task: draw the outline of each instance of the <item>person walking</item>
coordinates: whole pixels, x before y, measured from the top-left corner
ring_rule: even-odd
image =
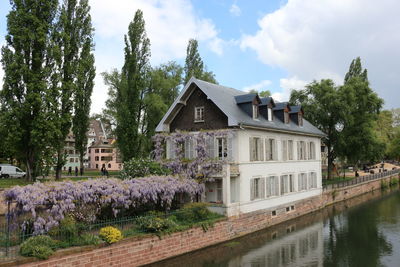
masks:
[[[68,175],[71,176],[72,174],[72,168],[73,167],[69,166],[68,171]]]
[[[75,170],[75,176],[78,176],[78,167],[76,165]]]

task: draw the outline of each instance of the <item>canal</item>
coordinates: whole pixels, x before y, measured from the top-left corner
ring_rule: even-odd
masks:
[[[198,266],[208,267],[227,266],[231,267],[246,266],[252,267],[307,266],[355,266],[359,267],[374,266],[387,266],[400,267],[400,194],[398,190],[390,192],[382,192],[378,190],[328,207],[322,210],[270,228],[224,243],[150,265],[155,267],[168,266]]]

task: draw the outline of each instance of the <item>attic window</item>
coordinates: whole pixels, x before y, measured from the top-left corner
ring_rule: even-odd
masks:
[[[258,119],[259,115],[259,109],[258,105],[254,105],[253,103],[253,119]]]
[[[195,107],[195,115],[194,122],[204,122],[204,107]]]
[[[289,123],[289,113],[285,111],[284,114],[284,123],[287,124]]]
[[[299,126],[303,126],[303,118],[302,113],[299,112],[298,115],[298,124]]]
[[[273,116],[272,108],[268,108],[268,121],[272,121],[273,119],[272,115]]]

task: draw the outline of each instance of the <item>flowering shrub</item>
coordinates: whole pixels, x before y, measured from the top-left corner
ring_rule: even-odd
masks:
[[[213,140],[218,137],[223,138],[229,138],[233,136],[233,132],[230,130],[220,130],[218,131],[208,131],[206,132],[202,131],[195,134],[188,132],[177,132],[169,134],[156,134],[153,138],[155,148],[153,152],[156,161],[160,162],[164,166],[171,170],[172,173],[187,178],[196,179],[202,181],[210,180],[213,174],[220,172],[222,169],[222,165],[226,160],[220,160],[211,155],[207,147],[207,141]],[[190,140],[194,145],[194,149],[196,153],[196,157],[193,159],[188,159],[184,158],[184,150],[183,152],[184,144]],[[165,144],[168,140],[173,145],[174,149],[173,152],[176,158],[167,160],[162,157],[165,155]]]
[[[32,234],[41,234],[46,233],[51,229],[59,224],[66,216],[71,215],[78,221],[81,217],[85,217],[85,214],[80,214],[86,206],[91,208],[91,221],[95,221],[105,210],[111,210],[111,216],[116,217],[121,211],[160,207],[164,209],[169,209],[176,194],[184,194],[192,198],[204,191],[204,185],[200,185],[196,181],[169,176],[164,177],[160,176],[151,176],[153,177],[130,179],[131,180],[109,179],[97,179],[72,182],[74,181],[44,183],[37,183],[21,187],[17,186],[6,191],[5,196],[8,201],[16,202],[16,205],[12,212],[11,216],[22,216],[25,220],[24,227],[33,227]]]
[[[123,236],[120,230],[116,228],[111,226],[107,226],[100,229],[99,234],[100,238],[104,240],[106,243],[111,244],[120,241],[123,237]]]
[[[152,160],[144,158],[134,158],[126,162],[124,162],[124,167],[122,171],[120,173],[120,178],[124,179],[128,179],[138,177],[143,177],[151,175],[167,175],[171,173],[171,171],[167,168],[163,166],[158,162],[156,162]]]

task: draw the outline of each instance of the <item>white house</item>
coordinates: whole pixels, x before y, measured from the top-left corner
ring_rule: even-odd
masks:
[[[206,183],[206,191],[203,197],[206,202],[215,203],[214,209],[229,216],[287,205],[289,211],[295,208],[292,203],[321,194],[322,190],[321,169],[321,138],[324,134],[303,118],[303,109],[299,106],[291,106],[287,103],[276,103],[271,97],[261,98],[256,93],[249,93],[192,78],[169,109],[157,127],[156,132],[171,133],[178,131],[184,131],[194,135],[203,131],[216,132],[224,130],[229,132],[228,136],[211,135],[207,141],[207,150],[210,157],[217,158],[224,160],[223,171],[215,174],[214,181]],[[192,159],[197,157],[193,142],[186,142],[184,147],[185,151],[185,158]],[[168,142],[166,158],[174,158],[173,143]]]

